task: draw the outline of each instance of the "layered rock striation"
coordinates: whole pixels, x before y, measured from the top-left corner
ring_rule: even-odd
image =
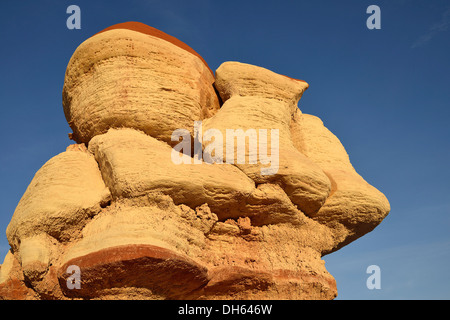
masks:
[[[112,26],[88,39],[79,46],[68,63],[63,90],[63,105],[66,118],[73,132],[69,135],[76,143],[51,159],[38,171],[17,206],[6,233],[11,247],[0,269],[0,297],[4,299],[333,299],[337,296],[336,281],[326,270],[322,256],[337,250],[374,229],[390,211],[389,203],[383,194],[364,180],[354,169],[342,144],[317,117],[301,113],[297,104],[309,84],[260,67],[237,62],[225,62],[213,73],[202,58],[186,44],[149,26],[133,22]],[[237,158],[238,146],[227,143],[215,149],[214,157],[222,153],[222,161],[196,161],[193,150],[199,134],[193,123],[203,121],[201,134],[214,131],[216,139],[226,137],[229,131],[256,132],[257,151],[245,145],[242,162]],[[176,129],[186,129],[191,151],[178,154],[184,160],[180,163],[173,162],[174,148],[181,141],[172,139]],[[264,149],[277,156],[276,170],[266,170],[269,165],[256,155]],[[214,139],[204,139],[200,150],[213,159],[207,150]],[[278,134],[263,137],[261,129]]]

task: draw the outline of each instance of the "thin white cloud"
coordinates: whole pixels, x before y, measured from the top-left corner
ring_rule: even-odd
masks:
[[[439,33],[442,32],[447,31],[450,27],[450,8],[448,8],[442,15],[441,20],[434,24],[430,27],[427,33],[421,36],[412,44],[411,48],[414,48],[422,46],[426,44],[434,37]]]

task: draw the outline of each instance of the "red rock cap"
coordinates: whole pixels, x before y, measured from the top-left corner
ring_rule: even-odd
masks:
[[[115,29],[126,29],[138,32],[156,37],[162,39],[171,43],[179,47],[200,58],[200,59],[206,66],[211,72],[214,75],[213,71],[211,70],[206,62],[200,54],[199,54],[189,46],[180,40],[157,29],[140,22],[130,21],[131,22],[126,22],[113,25],[95,34],[94,36],[103,32]]]

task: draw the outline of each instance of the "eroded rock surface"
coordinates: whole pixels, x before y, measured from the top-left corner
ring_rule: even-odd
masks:
[[[38,171],[18,204],[7,230],[7,237],[11,247],[0,269],[0,298],[7,299],[333,299],[337,296],[336,282],[326,269],[322,256],[337,250],[374,229],[390,211],[389,203],[383,194],[364,180],[354,169],[342,144],[317,117],[301,113],[297,103],[309,85],[304,81],[290,78],[260,67],[237,62],[225,62],[213,74],[205,62],[192,48],[159,30],[134,22],[113,26],[93,36],[80,45],[68,63],[63,91],[63,105],[67,120],[74,133],[69,135],[77,142],[51,159]],[[255,150],[246,144],[243,163],[238,161],[237,143],[227,152],[227,143],[208,155],[211,139],[204,139],[201,151],[212,158],[222,153],[222,162],[196,162],[192,151],[180,156],[184,159],[179,165],[173,161],[173,147],[180,142],[171,138],[175,129],[187,129],[193,143],[195,136],[194,121],[203,121],[202,133],[215,132],[225,138],[228,130],[255,130],[259,151],[277,146],[278,163],[275,171],[267,171],[268,164],[260,157],[252,163]],[[261,130],[275,130],[279,135],[262,138]]]

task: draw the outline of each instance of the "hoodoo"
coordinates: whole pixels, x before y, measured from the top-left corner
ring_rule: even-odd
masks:
[[[326,269],[322,256],[339,249],[374,229],[389,214],[390,206],[386,197],[357,173],[339,139],[327,129],[319,118],[301,112],[298,103],[309,83],[281,75],[261,67],[233,61],[223,63],[214,73],[200,55],[182,41],[137,21],[112,26],[96,34],[79,45],[67,65],[63,89],[63,106],[66,118],[73,132],[68,135],[76,142],[51,159],[38,170],[19,202],[6,231],[10,247],[0,270],[0,299],[334,299],[337,294],[336,281]],[[173,141],[172,134],[178,129],[187,129],[190,141],[195,141],[193,123],[202,121],[203,133],[211,129],[225,137],[227,130],[261,133],[276,130],[279,145],[272,145],[271,139],[258,139],[258,149],[243,146],[241,156],[248,158],[263,148],[277,158],[277,170],[265,175],[262,170],[267,164],[260,161],[224,161],[217,163],[182,161],[175,163],[172,159],[174,148],[181,141]],[[207,150],[211,140],[205,139],[201,150]],[[237,154],[228,152],[224,142],[222,155]],[[191,153],[183,154],[179,157],[194,157]]]

